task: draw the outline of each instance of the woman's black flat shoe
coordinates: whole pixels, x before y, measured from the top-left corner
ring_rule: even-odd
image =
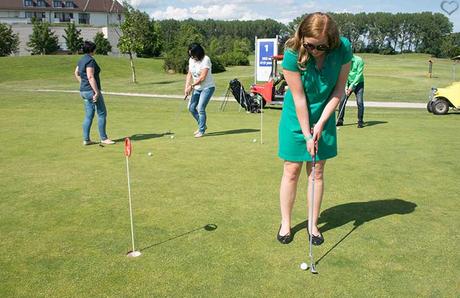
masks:
[[[324,243],[324,238],[322,234],[320,232],[320,235],[312,235],[312,244],[318,246]],[[310,235],[309,236],[310,238]]]
[[[293,237],[291,235],[291,231],[287,234],[283,236],[282,237],[279,233],[281,229],[281,224],[280,227],[277,233],[277,239],[280,243],[285,244],[289,244],[293,239]]]

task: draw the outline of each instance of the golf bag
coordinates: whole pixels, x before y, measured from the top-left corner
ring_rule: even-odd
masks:
[[[237,101],[245,110],[250,112],[253,113],[260,113],[260,106],[258,102],[248,93],[244,90],[244,88],[238,79],[235,78],[229,82],[229,88]]]

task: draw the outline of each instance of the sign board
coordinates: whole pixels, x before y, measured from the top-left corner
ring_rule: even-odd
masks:
[[[255,81],[268,81],[271,73],[272,66],[272,62],[271,57],[278,54],[278,38],[264,39],[256,39],[256,59],[255,68],[256,66],[255,75]]]

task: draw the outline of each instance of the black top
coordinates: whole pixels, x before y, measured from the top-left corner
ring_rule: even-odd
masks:
[[[80,91],[93,91],[93,90],[88,80],[86,69],[87,67],[94,68],[94,76],[99,90],[101,90],[100,78],[99,75],[101,70],[94,58],[90,55],[86,54],[79,60],[78,65],[78,69],[79,75],[81,78]]]

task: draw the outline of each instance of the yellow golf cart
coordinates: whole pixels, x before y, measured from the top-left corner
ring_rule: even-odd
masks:
[[[456,110],[460,110],[460,82],[456,82],[451,85],[444,88],[432,88],[432,89],[427,106],[427,111],[436,115],[440,115],[447,114],[450,108]]]

